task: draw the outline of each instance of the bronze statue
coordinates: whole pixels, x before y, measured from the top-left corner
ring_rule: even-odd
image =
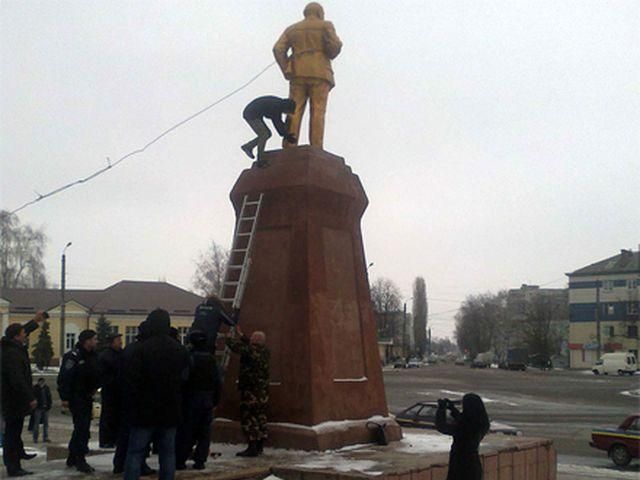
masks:
[[[324,20],[324,12],[322,6],[312,1],[305,7],[303,20],[288,27],[276,43],[273,49],[274,56],[285,77],[290,83],[290,97],[296,104],[295,112],[287,118],[288,131],[297,141],[292,143],[285,138],[282,144],[284,148],[295,146],[299,140],[300,124],[308,98],[310,102],[310,145],[323,148],[324,123],[328,94],[335,84],[330,60],[334,59],[340,52],[342,44],[336,33],[332,23]]]

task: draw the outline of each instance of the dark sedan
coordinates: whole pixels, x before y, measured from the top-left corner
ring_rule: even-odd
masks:
[[[431,429],[435,429],[435,420],[436,412],[438,407],[437,402],[419,402],[396,414],[395,419],[400,425],[410,427]],[[492,421],[489,433],[501,433],[507,435],[520,435],[523,433],[512,426]],[[461,411],[461,400],[453,400],[454,405]],[[447,409],[447,422],[453,422],[449,412]]]

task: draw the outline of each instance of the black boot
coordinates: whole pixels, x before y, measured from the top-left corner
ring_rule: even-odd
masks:
[[[69,453],[67,457],[66,462],[67,467],[72,467],[76,465],[76,460],[74,456],[70,453]]]
[[[246,450],[237,453],[236,455],[242,457],[255,457],[259,455],[260,454],[258,450],[257,442],[254,441],[250,441]]]
[[[20,459],[23,460],[29,460],[33,459],[38,455],[34,453],[30,454],[28,453],[23,451],[20,455]]]
[[[264,439],[260,439],[262,440],[257,441],[257,448],[258,452],[260,455],[263,454],[264,448]]]
[[[7,471],[8,477],[18,477],[27,476],[33,474],[33,472],[28,471],[21,469],[23,468],[19,468],[14,470],[9,470]]]
[[[84,473],[92,473],[96,470],[95,469],[89,465],[84,457],[78,457],[76,461],[76,465],[75,465],[77,470]]]
[[[158,472],[157,471],[149,466],[146,462],[142,464],[141,469],[141,476],[149,476],[153,475]]]

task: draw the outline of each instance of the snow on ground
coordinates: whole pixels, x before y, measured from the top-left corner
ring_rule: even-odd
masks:
[[[315,458],[309,458],[304,463],[296,464],[294,467],[306,469],[326,469],[335,470],[342,473],[354,471],[370,475],[380,475],[384,472],[372,470],[380,465],[379,462],[368,460],[360,460],[345,458],[337,454],[326,454]]]
[[[640,389],[634,389],[636,390],[623,391],[619,393],[622,395],[634,397],[640,397]]]
[[[400,442],[401,446],[396,449],[400,452],[418,454],[427,453],[434,453],[449,452],[452,441],[452,437],[435,434],[404,433],[403,438]]]
[[[612,468],[603,468],[571,464],[558,464],[558,473],[572,475],[576,478],[586,479],[590,478],[603,479],[616,479],[620,480],[629,479],[638,480],[640,474],[636,471],[625,471]]]

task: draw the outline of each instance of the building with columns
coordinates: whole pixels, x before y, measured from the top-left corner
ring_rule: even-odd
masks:
[[[122,335],[125,345],[134,339],[138,330],[138,326],[153,309],[162,308],[168,311],[171,316],[172,326],[177,327],[184,342],[191,323],[196,306],[204,300],[201,296],[165,282],[135,281],[123,280],[102,290],[89,290],[71,289],[65,290],[65,304],[64,353],[74,346],[81,331],[85,329],[95,329],[98,318],[104,316],[111,324],[111,328]],[[52,339],[54,355],[52,365],[56,364],[60,357],[60,315],[61,293],[59,289],[1,288],[0,292],[0,321],[3,332],[10,323],[25,323],[31,319],[37,310],[45,310],[49,314],[50,334]],[[38,330],[31,335],[30,343],[37,341]]]

